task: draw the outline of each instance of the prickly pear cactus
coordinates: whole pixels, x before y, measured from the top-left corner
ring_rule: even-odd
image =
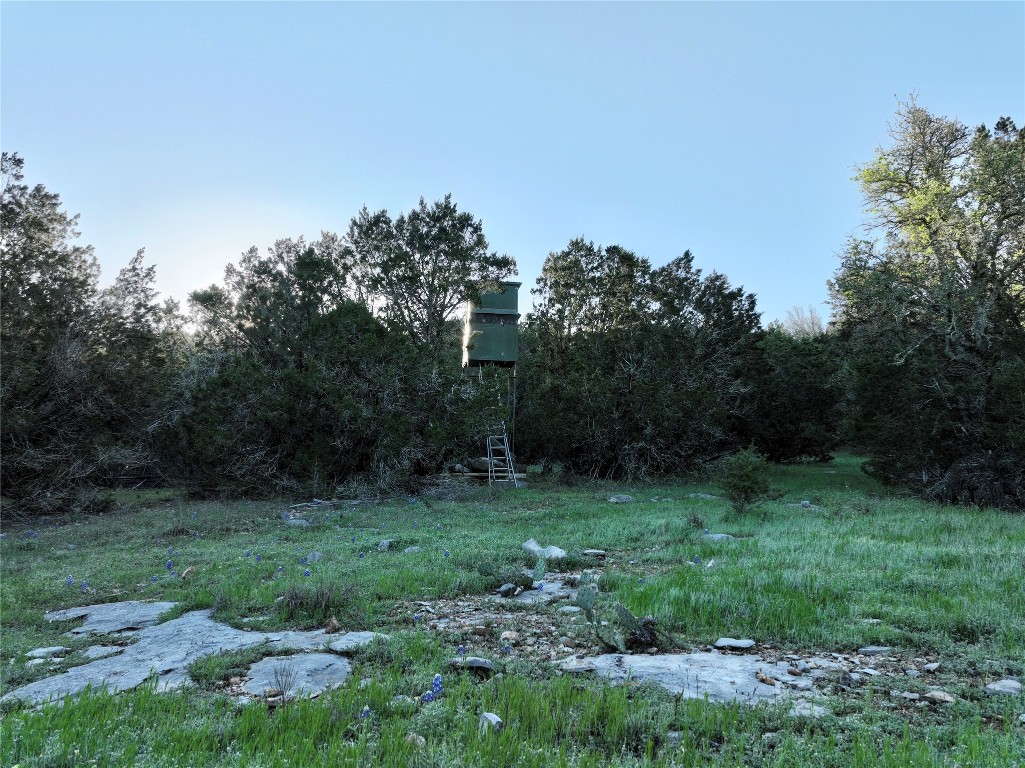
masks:
[[[625,632],[629,635],[636,633],[640,628],[640,624],[637,618],[621,603],[617,603],[615,609],[618,621]]]
[[[595,625],[595,631],[596,635],[601,642],[610,649],[624,654],[627,651],[625,639],[623,633],[618,629],[611,626],[607,626]]]
[[[593,624],[595,622],[593,611],[598,592],[596,584],[587,584],[578,588],[575,601],[577,606],[583,610],[588,621]]]
[[[534,568],[532,576],[535,581],[542,581],[546,573],[546,564],[544,558],[539,558]]]

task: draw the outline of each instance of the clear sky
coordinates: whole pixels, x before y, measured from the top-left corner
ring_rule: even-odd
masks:
[[[401,212],[450,192],[458,206],[481,219],[492,248],[516,257],[526,296],[546,256],[577,236],[632,249],[659,265],[691,248],[698,267],[717,270],[756,294],[764,323],[783,316],[792,305],[815,305],[822,314],[837,253],[862,220],[860,196],[850,177],[881,143],[898,101],[917,91],[919,105],[974,126],[1006,115],[1025,123],[1025,3],[379,3],[49,3],[4,1],[0,6],[0,139],[4,150],[24,156],[27,179],[60,194],[68,212],[81,214],[82,241],[94,245],[108,282],[141,246],[158,266],[158,286],[176,299],[221,279],[223,268],[253,244],[265,248],[277,238],[344,230],[361,205]]]

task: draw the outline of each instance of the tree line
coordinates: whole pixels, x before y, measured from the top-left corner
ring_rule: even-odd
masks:
[[[1025,500],[1025,134],[1007,118],[973,131],[911,103],[899,110],[890,143],[858,172],[874,236],[849,241],[830,287],[834,319],[828,328],[800,312],[763,330],[754,297],[717,272],[703,273],[689,251],[660,268],[625,247],[575,239],[546,258],[521,335],[515,391],[517,459],[596,477],[634,478],[688,473],[750,445],[772,461],[824,460],[843,443],[868,454],[873,475],[933,499],[1022,509]],[[226,268],[222,283],[190,294],[188,309],[157,298],[154,272],[141,250],[108,288],[101,288],[93,249],[77,244],[76,219],[63,212],[58,195],[23,183],[23,159],[3,154],[0,296],[0,490],[7,510],[31,512],[103,506],[109,487],[142,483],[171,484],[197,494],[323,494],[338,488],[413,487],[452,462],[481,453],[486,427],[511,415],[506,373],[490,369],[468,374],[460,369],[460,308],[516,272],[513,258],[490,250],[481,222],[446,198],[397,216],[362,209],[342,235],[279,240],[263,252],[254,247]]]

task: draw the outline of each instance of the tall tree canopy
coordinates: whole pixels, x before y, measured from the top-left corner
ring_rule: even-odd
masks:
[[[440,354],[444,346],[447,323],[467,300],[478,298],[481,292],[497,289],[499,282],[515,273],[516,266],[513,258],[490,251],[481,222],[466,212],[460,212],[449,194],[429,206],[422,197],[417,208],[393,220],[385,209],[372,213],[365,207],[351,221],[345,240],[346,253],[356,272],[357,282],[364,287],[366,300],[393,326],[405,332],[418,347]]]
[[[846,345],[853,408],[850,419],[856,437],[872,453],[871,470],[888,481],[911,485],[933,498],[1014,507],[1025,506],[1025,295],[1025,134],[1008,118],[1000,118],[992,131],[982,126],[973,132],[955,120],[933,115],[913,102],[901,106],[891,131],[892,143],[861,169],[858,177],[873,226],[883,239],[850,241],[832,286],[834,312]]]
[[[457,348],[451,342],[449,366],[437,366],[399,328],[389,329],[363,302],[361,271],[367,266],[356,262],[334,235],[324,234],[316,241],[281,239],[263,253],[254,247],[226,269],[224,283],[190,295],[197,323],[196,349],[178,385],[175,404],[160,432],[165,453],[180,483],[206,494],[229,488],[235,492],[262,493],[277,491],[324,493],[359,476],[370,486],[414,481],[414,475],[436,471],[447,458],[460,455],[492,415],[493,386],[461,387]]]
[[[579,237],[547,258],[539,278],[534,311],[528,315],[521,378],[520,449],[532,458],[564,461],[575,471],[604,476],[631,476],[681,471],[736,446],[736,423],[747,410],[747,389],[742,376],[746,356],[752,352],[758,321],[754,298],[715,272],[702,276],[689,252],[656,270],[648,260],[620,246],[601,247]]]
[[[0,469],[4,495],[24,509],[45,510],[72,503],[89,504],[89,487],[153,464],[146,428],[156,416],[169,367],[174,357],[178,318],[175,304],[157,304],[153,268],[144,266],[141,250],[107,290],[98,289],[99,269],[90,246],[77,245],[76,218],[62,211],[59,196],[38,185],[31,187],[23,183],[24,162],[17,154],[2,154],[3,189],[0,204],[0,351],[3,371],[0,380],[0,413],[4,457]]]

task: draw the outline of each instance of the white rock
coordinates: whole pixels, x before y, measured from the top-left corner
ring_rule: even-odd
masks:
[[[564,558],[568,555],[565,550],[553,545],[542,548],[537,541],[532,538],[522,544],[522,549],[528,553],[540,558],[547,560],[555,560]]]
[[[37,659],[45,659],[57,656],[62,656],[72,649],[62,646],[54,646],[52,647],[47,647],[37,648],[29,651],[24,655],[28,658]]]
[[[593,661],[576,657],[571,657],[559,663],[558,668],[560,671],[570,673],[587,673],[596,671],[598,667]]]
[[[860,648],[856,651],[860,654],[869,656],[887,654],[893,651],[892,647],[882,646],[868,646]]]
[[[479,719],[478,727],[481,734],[485,734],[491,731],[495,732],[500,731],[504,728],[504,722],[497,714],[489,712],[484,712]]]
[[[949,693],[941,690],[935,690],[924,694],[923,698],[934,703],[954,703],[955,697]]]
[[[714,643],[714,647],[718,649],[739,650],[746,650],[751,648],[756,644],[754,640],[750,639],[737,639],[729,637],[721,637]]]
[[[985,692],[989,695],[997,695],[1020,696],[1022,692],[1022,684],[1016,680],[1010,679],[1005,679],[990,684],[985,687]]]
[[[349,653],[367,646],[377,638],[388,639],[388,635],[366,631],[360,632],[348,632],[328,645],[329,649],[337,653],[344,654]]]
[[[281,657],[268,657],[251,666],[247,674],[247,680],[242,690],[254,696],[264,696],[267,690],[282,690],[287,684],[287,690],[283,690],[283,694],[289,697],[300,695],[316,696],[326,690],[343,684],[351,672],[351,666],[349,662],[332,654],[316,653],[308,653]]]
[[[115,655],[124,651],[124,647],[114,646],[92,645],[85,649],[84,654],[88,659],[99,659]]]

